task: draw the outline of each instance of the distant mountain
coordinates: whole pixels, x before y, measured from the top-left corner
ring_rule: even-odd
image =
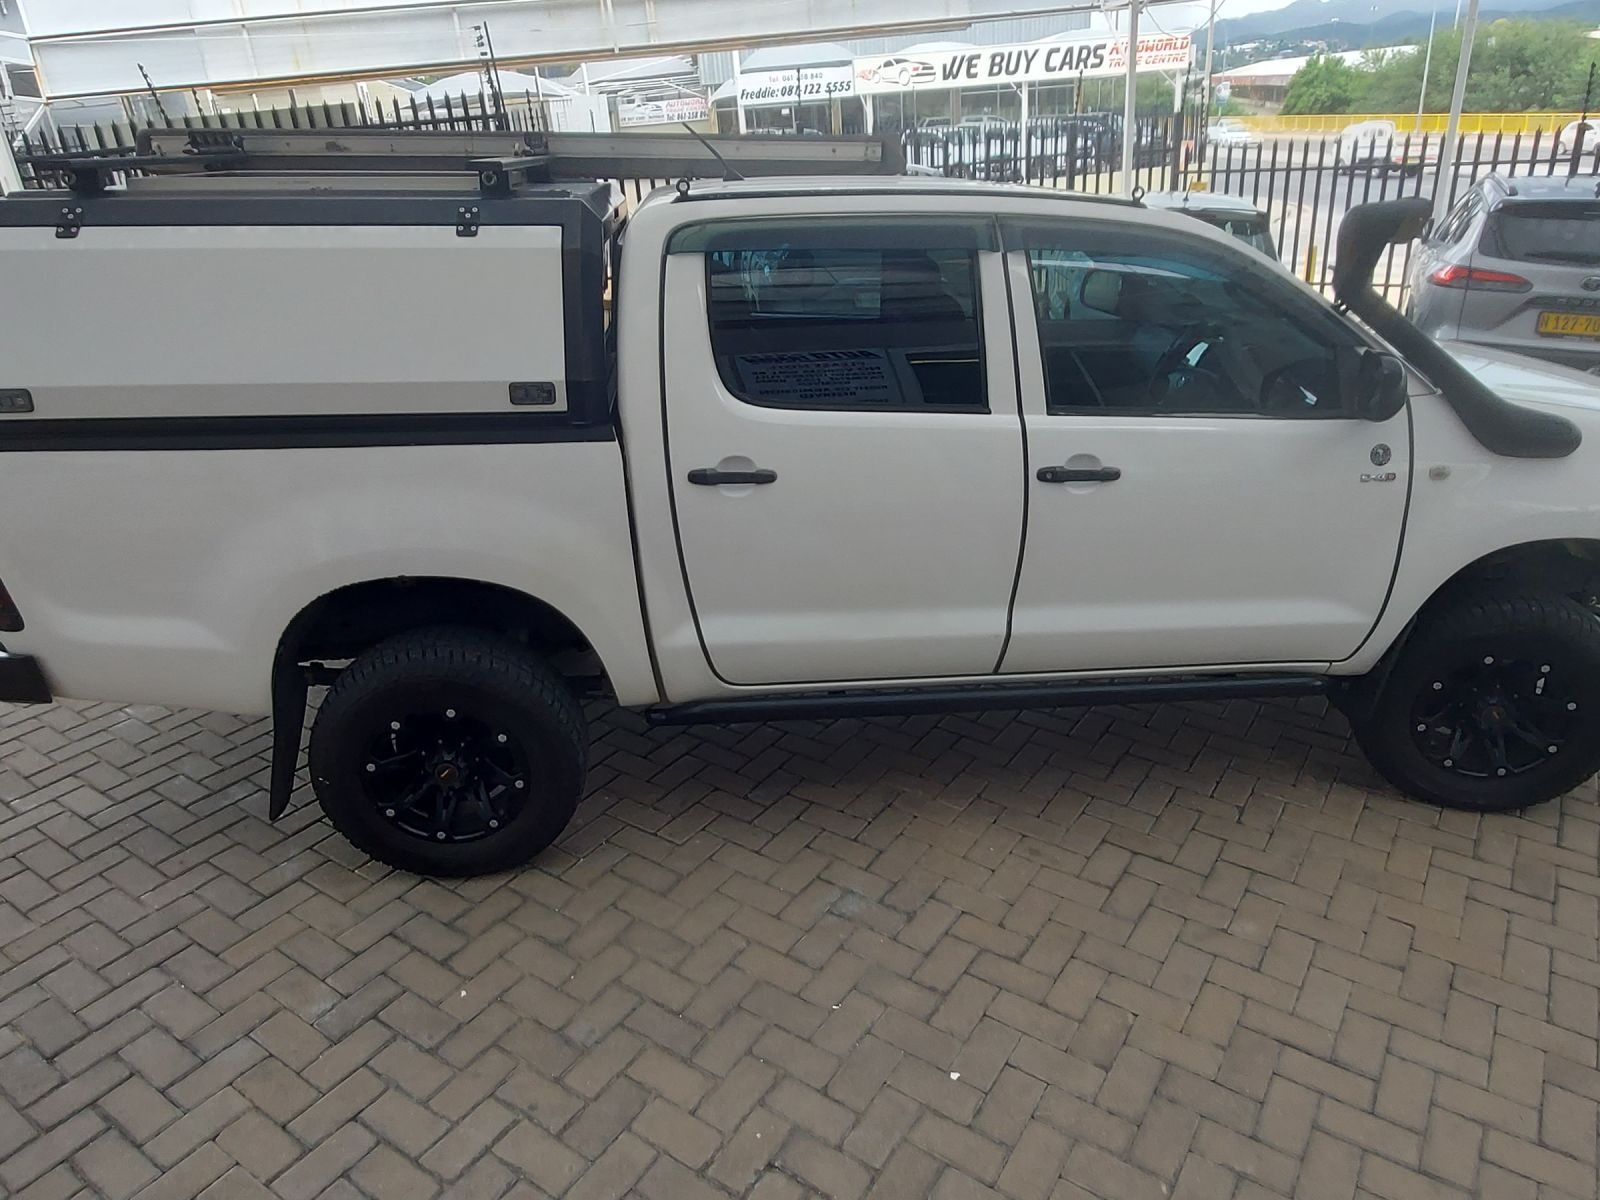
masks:
[[[1258,41],[1276,45],[1327,42],[1333,49],[1353,49],[1426,38],[1432,5],[1426,0],[1378,0],[1296,0],[1282,9],[1217,22],[1218,45],[1231,46]],[[1480,23],[1510,17],[1600,21],[1600,0],[1489,0],[1480,11]],[[1455,0],[1436,0],[1440,25],[1447,27],[1455,16]]]

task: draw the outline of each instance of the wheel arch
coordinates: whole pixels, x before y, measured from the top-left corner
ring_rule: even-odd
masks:
[[[299,759],[312,665],[349,660],[390,637],[415,629],[451,625],[504,636],[545,653],[562,674],[585,683],[582,690],[599,689],[609,678],[603,659],[577,622],[548,602],[509,586],[475,579],[433,575],[375,578],[343,585],[305,604],[283,629],[274,654],[271,684],[273,739],[268,815],[275,820],[286,809]]]
[[[1336,697],[1341,708],[1354,715],[1366,710],[1414,633],[1438,611],[1475,594],[1531,587],[1590,601],[1600,593],[1600,538],[1549,538],[1513,544],[1486,553],[1460,567],[1433,590],[1411,614],[1366,674],[1348,677]]]
[[[279,640],[277,654],[300,663],[349,659],[396,633],[431,625],[457,625],[506,636],[553,654],[593,650],[593,644],[573,619],[542,599],[504,584],[460,577],[431,575],[376,578],[344,585],[307,603],[289,622]]]
[[[1554,538],[1523,542],[1491,551],[1464,565],[1440,585],[1419,608],[1416,619],[1423,618],[1443,604],[1455,602],[1464,595],[1489,590],[1532,587],[1587,600],[1600,590],[1600,538]]]

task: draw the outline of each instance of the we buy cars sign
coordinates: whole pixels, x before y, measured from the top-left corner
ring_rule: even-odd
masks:
[[[1108,35],[1077,39],[988,48],[960,49],[927,53],[877,56],[855,60],[856,91],[861,94],[882,94],[910,90],[932,90],[1030,82],[1068,82],[1079,78],[1122,75],[1127,71],[1128,38]],[[1139,37],[1137,71],[1187,70],[1191,59],[1191,40],[1188,34],[1158,34]]]

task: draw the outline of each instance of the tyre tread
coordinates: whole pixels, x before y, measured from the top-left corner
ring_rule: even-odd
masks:
[[[371,648],[342,671],[324,699],[312,732],[310,759],[314,784],[318,784],[318,763],[325,760],[330,749],[323,714],[358,706],[397,676],[472,684],[521,693],[552,720],[561,740],[574,751],[579,779],[587,769],[588,738],[583,710],[561,676],[531,650],[492,634],[463,627],[442,626],[418,629],[396,635]],[[334,827],[360,851],[380,861],[414,870],[413,862],[395,863],[396,855],[358,823],[341,820],[337,805],[324,801],[323,807]],[[510,846],[470,873],[518,866],[543,847],[521,848]],[[461,869],[445,867],[429,871],[434,874],[467,873]],[[406,857],[414,861],[425,857],[419,849]]]
[[[1404,732],[1395,727],[1390,690],[1404,679],[1407,665],[1460,642],[1495,635],[1538,634],[1558,638],[1600,669],[1600,618],[1579,602],[1560,594],[1497,589],[1468,594],[1431,616],[1402,654],[1397,672],[1390,677],[1369,717],[1355,724],[1356,738],[1372,764],[1399,789],[1443,806],[1478,811],[1501,811],[1521,809],[1565,793],[1594,774],[1600,766],[1600,744],[1576,749],[1566,771],[1542,777],[1538,788],[1502,788],[1476,799],[1443,790],[1416,776],[1395,740],[1409,735],[1409,716]]]

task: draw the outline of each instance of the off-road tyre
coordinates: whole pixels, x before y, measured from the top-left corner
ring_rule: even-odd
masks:
[[[1484,812],[1522,809],[1559,797],[1600,772],[1600,620],[1589,607],[1557,594],[1499,594],[1467,596],[1426,619],[1403,649],[1369,710],[1353,721],[1356,738],[1372,764],[1397,788],[1414,797],[1448,807]]]
[[[583,712],[565,682],[533,651],[493,635],[463,628],[434,628],[403,633],[374,646],[342,671],[321,705],[313,726],[309,752],[310,777],[322,808],[335,828],[360,850],[386,864],[422,875],[469,876],[511,869],[525,864],[559,836],[581,798],[587,763],[587,734]],[[414,806],[400,803],[416,793]]]

